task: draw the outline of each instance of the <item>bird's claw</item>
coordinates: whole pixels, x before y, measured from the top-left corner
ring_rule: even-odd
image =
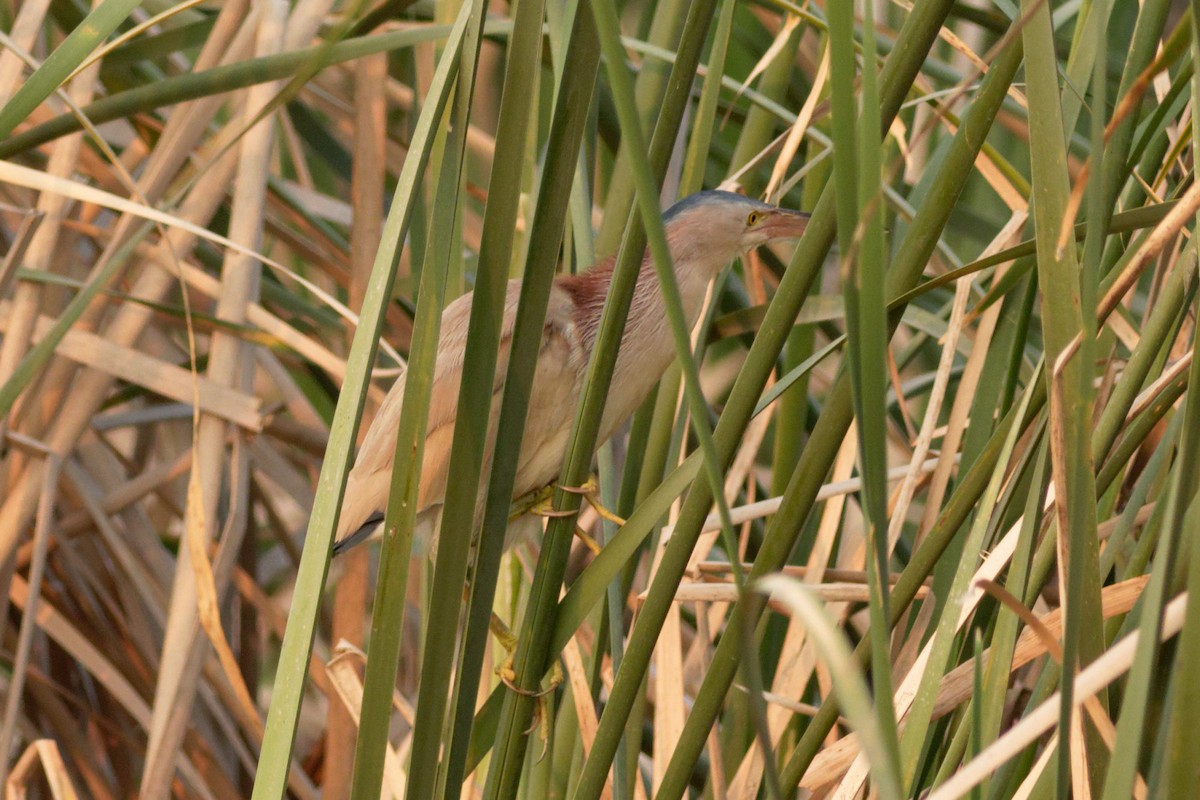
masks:
[[[544,758],[548,751],[550,736],[552,732],[552,697],[547,694],[539,698],[535,707],[534,716],[526,735],[531,734],[535,728],[539,730],[539,737],[542,743],[542,749],[538,757],[538,763]],[[559,682],[561,682],[561,673],[559,673]]]
[[[538,699],[546,697],[553,693],[561,682],[561,675],[556,682],[552,676],[550,684],[543,688],[535,690],[526,689],[515,684],[516,675],[512,665],[511,658],[495,671],[503,684],[512,691],[523,696],[533,699]]]
[[[574,515],[578,512],[571,510],[561,510],[553,509],[547,500],[546,507],[538,507],[530,510],[531,512],[539,516],[550,518],[566,518]]]

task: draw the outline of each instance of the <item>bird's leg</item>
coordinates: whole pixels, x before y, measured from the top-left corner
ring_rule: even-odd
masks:
[[[591,535],[580,526],[575,525],[575,534],[594,555],[599,555],[601,551],[601,546]]]
[[[552,704],[552,694],[563,683],[564,677],[556,659],[550,669],[548,685],[542,689],[533,691],[517,686],[513,660],[517,645],[517,638],[503,621],[493,611],[489,625],[492,634],[509,655],[495,671],[502,682],[511,690],[517,693],[537,700],[533,724],[525,733],[530,734],[536,727],[543,745],[542,758],[548,747],[553,709]]]

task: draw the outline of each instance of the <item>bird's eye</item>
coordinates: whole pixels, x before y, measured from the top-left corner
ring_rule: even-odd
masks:
[[[748,227],[752,227],[758,223],[761,217],[760,213],[757,211],[750,211],[748,215],[746,223]]]

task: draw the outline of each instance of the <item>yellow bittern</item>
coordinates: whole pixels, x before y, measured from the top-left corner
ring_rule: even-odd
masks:
[[[611,258],[578,275],[557,275],[552,287],[516,475],[513,497],[522,497],[550,483],[559,475],[615,264]],[[727,263],[756,246],[802,235],[809,216],[725,191],[705,191],[684,198],[664,213],[663,220],[688,326],[695,324],[709,283]],[[605,442],[639,406],[676,356],[655,266],[647,252],[640,269],[597,441]],[[469,292],[449,304],[443,312],[418,495],[418,514],[437,510],[444,499],[472,297]],[[367,538],[382,517],[389,491],[404,385],[402,377],[391,388],[368,431],[348,479],[334,550],[339,552]],[[511,280],[507,287],[486,450],[490,462],[521,284],[521,280]]]

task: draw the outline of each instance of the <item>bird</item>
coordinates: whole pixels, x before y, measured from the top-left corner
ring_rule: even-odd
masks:
[[[513,498],[521,498],[550,484],[559,476],[616,260],[611,257],[580,273],[557,275],[552,284],[516,474]],[[687,325],[692,328],[700,312],[708,285],[727,264],[755,247],[783,239],[800,238],[810,216],[728,191],[710,190],[691,194],[672,205],[662,217]],[[642,403],[676,357],[660,284],[648,250],[643,256],[600,427],[598,443],[606,442]],[[418,524],[440,510],[445,490],[473,294],[467,293],[448,304],[442,314],[417,502]],[[395,380],[368,429],[348,478],[334,544],[335,555],[373,537],[387,504],[405,381],[402,375]],[[507,283],[488,431],[484,473],[489,469],[522,281],[514,278]]]

